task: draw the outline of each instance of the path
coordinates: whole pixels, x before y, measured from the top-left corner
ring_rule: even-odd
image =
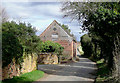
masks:
[[[42,83],[40,81],[75,81],[77,82],[78,80],[78,83],[85,83],[83,82],[88,83],[93,83],[95,79],[95,75],[94,74],[96,70],[96,68],[95,63],[90,60],[86,58],[80,57],[80,61],[78,62],[73,62],[68,64],[52,65],[38,65],[38,69],[44,71],[46,73],[45,77],[44,77],[40,79],[39,79],[37,83],[40,83],[38,82]]]

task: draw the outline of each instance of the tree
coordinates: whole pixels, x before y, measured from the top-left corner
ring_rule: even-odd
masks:
[[[70,34],[71,31],[67,25],[61,24],[63,25],[61,25],[64,30],[68,33]]]
[[[108,58],[108,66],[111,70],[113,78],[115,78],[117,81],[119,78],[119,70],[118,70],[119,65],[118,64],[120,63],[118,63],[120,54],[119,49],[120,51],[120,29],[119,27],[120,23],[120,19],[119,21],[120,17],[120,8],[118,3],[109,3],[108,5],[106,4],[101,4],[103,5],[99,7],[95,13],[96,14],[93,14],[89,15],[89,19],[88,17],[87,21],[84,22],[84,26],[82,27],[87,27],[88,29],[91,33],[91,35],[94,31],[94,35],[99,36],[103,41],[102,43],[106,45],[105,50],[104,48],[104,52]]]
[[[73,19],[71,20],[75,19],[79,20],[78,21],[82,23],[84,21],[85,21],[89,14],[90,13],[94,13],[99,5],[97,4],[99,3],[94,3],[86,2],[88,3],[84,2],[80,3],[82,2],[65,2],[65,4],[64,2],[62,6],[62,10],[64,13],[64,17],[70,17]],[[82,27],[81,29],[83,29]]]
[[[71,34],[71,30],[69,29],[68,25],[66,25],[62,24],[62,26],[60,23],[61,26],[67,33],[68,34],[72,37],[73,37],[74,40],[76,40],[75,36],[73,35],[75,34]]]
[[[81,44],[83,48],[84,54],[84,56],[89,57],[92,55],[93,51],[92,46],[92,41],[91,43],[92,40],[93,39],[89,37],[88,34],[86,34],[82,36],[81,39]]]
[[[9,17],[4,7],[3,9],[0,5],[0,15],[2,18],[2,22],[4,22],[8,21]]]
[[[23,54],[23,48],[18,39],[14,34],[14,30],[13,30],[8,29],[10,28],[3,26],[7,24],[5,22],[2,27],[2,67],[4,67],[11,63],[13,58],[15,58],[17,62],[18,61],[21,59],[21,58]]]
[[[17,23],[13,21],[9,22],[6,22],[2,23],[2,58],[3,64],[2,66],[4,67],[9,64],[12,60],[13,58],[20,63],[22,61],[23,53],[26,53],[26,55],[29,54],[34,53],[38,53],[40,52],[40,48],[39,43],[41,43],[40,39],[39,37],[35,35],[36,30],[33,28],[32,27],[30,24],[23,23],[19,22],[21,23]]]
[[[110,69],[112,73],[113,79],[114,77],[117,81],[119,79],[118,64],[120,53],[120,35],[120,27],[119,29],[120,21],[120,7],[118,2],[110,3],[94,3],[88,2],[84,3],[76,2],[68,2],[66,3],[65,3],[62,10],[66,13],[65,16],[69,16],[74,18],[72,19],[77,19],[80,23],[82,20],[83,25],[81,29],[84,30],[88,30],[91,35],[93,38],[97,43],[100,47],[105,56],[108,57],[108,66]],[[102,50],[103,49],[105,50]]]

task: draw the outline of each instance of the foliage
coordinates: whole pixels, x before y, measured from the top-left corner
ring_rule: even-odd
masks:
[[[75,37],[74,34],[71,34],[71,30],[69,29],[68,25],[62,24],[62,25],[59,23],[62,28],[63,28],[66,33],[67,31],[67,35],[68,34],[72,37],[73,37],[75,41],[76,39]]]
[[[8,62],[9,64],[14,57],[17,59],[21,58],[19,57],[22,56],[23,51],[22,48],[23,50],[22,46],[18,40],[14,35],[13,33],[9,33],[3,32],[2,35],[3,33],[2,39],[3,37],[2,43],[3,47],[2,45],[2,56],[3,62],[3,66],[6,66]],[[12,42],[12,43],[11,44],[11,42]],[[16,51],[16,49],[17,49],[17,50]]]
[[[11,62],[14,57],[18,62],[22,60],[23,52],[28,53],[35,53],[39,52],[39,48],[38,46],[40,45],[37,45],[41,42],[40,40],[35,34],[36,30],[33,28],[32,27],[29,23],[28,25],[25,23],[17,23],[13,21],[9,22],[6,22],[2,24],[2,51],[3,49],[2,55],[3,67],[7,65]]]
[[[101,4],[104,6],[100,6],[95,13],[96,14],[90,14],[87,20],[87,21],[84,22],[84,26],[82,27],[87,27],[89,31],[92,35],[98,36],[100,40],[101,38],[102,42],[102,43],[99,42],[99,47],[100,45],[100,43],[102,47],[101,47],[108,58],[108,66],[109,68],[113,68],[114,71],[115,65],[115,60],[113,59],[114,57],[119,55],[118,49],[119,51],[120,49],[118,45],[120,45],[120,29],[119,27],[120,23],[120,19],[119,21],[120,17],[120,7],[117,7],[120,5],[117,3],[109,3],[109,5],[105,4]],[[107,46],[104,48],[103,49],[103,44]]]
[[[120,53],[120,34],[120,27],[119,29],[120,21],[120,2],[116,2],[108,3],[110,2],[102,3],[94,3],[88,2],[84,3],[76,2],[67,2],[63,5],[63,9],[61,9],[65,12],[65,16],[69,16],[73,18],[71,19],[76,19],[80,22],[83,23],[83,26],[80,28],[84,31],[88,31],[90,36],[91,36],[92,40],[91,42],[94,44],[93,47],[93,48],[101,50],[100,51],[100,57],[105,59],[105,63],[106,62],[109,69],[112,73],[112,75],[113,79],[117,80],[120,79],[118,71],[119,63],[118,64],[119,58],[116,57],[119,57]],[[95,49],[96,52],[94,53],[97,57],[97,52]]]
[[[102,4],[102,6],[101,6],[96,10],[95,14],[90,14],[87,20],[85,21],[84,22],[84,26],[82,27],[87,27],[91,35],[92,34],[94,38],[94,36],[98,36],[99,39],[98,44],[103,52],[104,56],[105,55],[104,59],[107,60],[107,65],[110,70],[111,70],[113,78],[115,78],[115,80],[118,80],[119,78],[118,71],[117,73],[119,65],[118,64],[119,58],[116,58],[119,56],[120,52],[119,53],[120,47],[120,29],[119,27],[120,23],[120,19],[119,21],[120,17],[120,7],[118,3],[108,3],[106,4]]]
[[[78,49],[81,55],[84,55],[83,47],[81,46],[80,45]]]
[[[64,17],[70,17],[73,19],[71,20],[76,19],[81,23],[83,23],[83,21],[85,21],[90,13],[94,13],[96,11],[98,4],[99,3],[91,3],[87,2],[89,3],[84,2],[80,3],[82,2],[72,2],[68,1],[68,2],[63,3],[62,8],[63,13],[64,11]],[[80,28],[83,29],[83,27]],[[86,30],[85,28],[84,30]]]
[[[64,48],[59,44],[57,43],[55,43],[51,41],[46,41],[41,43],[40,42],[40,47],[41,47],[40,51],[43,52],[51,52],[58,53],[59,51],[63,51]]]
[[[92,47],[91,38],[87,35],[89,34],[86,34],[82,36],[81,39],[81,44],[83,48],[84,54],[84,56],[90,57],[92,55],[93,51]]]
[[[2,48],[3,52],[2,52],[3,67],[9,64],[12,60],[14,58],[17,60],[15,61],[21,62],[22,60],[23,53],[27,53],[26,55],[33,53],[48,52],[52,52],[59,53],[63,51],[63,47],[60,44],[52,42],[53,41],[48,41],[42,42],[39,37],[35,35],[36,30],[30,25],[32,24],[20,23],[22,22],[17,23],[13,21],[9,22],[6,22],[2,24],[2,33],[3,31],[2,36],[3,41],[2,44]]]
[[[96,83],[100,83],[105,81],[103,80],[107,80],[109,76],[108,77],[109,73],[109,67],[108,69],[106,64],[104,64],[104,59],[101,59],[96,62],[97,64],[98,69],[97,74],[98,77],[96,79]]]
[[[12,79],[7,79],[2,81],[4,82],[1,83],[32,83],[32,82],[37,80],[41,78],[42,76],[43,78],[44,72],[37,70],[36,70],[34,71],[20,75],[20,76],[13,77]]]
[[[3,21],[0,23],[3,23],[7,21],[8,21],[9,17],[7,13],[5,8],[3,8],[0,4],[0,10],[1,8],[0,13],[1,18],[0,21]]]
[[[64,30],[68,33],[70,34],[71,30],[69,29],[68,25],[65,25],[63,24],[61,25]]]

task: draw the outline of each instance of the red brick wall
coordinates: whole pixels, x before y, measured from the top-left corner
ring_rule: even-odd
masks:
[[[66,40],[63,40],[59,41],[55,41],[58,43],[62,46],[64,47],[63,55],[71,55],[69,56],[73,57],[73,42],[70,42]]]

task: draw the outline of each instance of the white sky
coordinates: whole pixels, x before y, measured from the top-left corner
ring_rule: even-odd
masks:
[[[84,33],[83,34],[79,34],[80,30],[81,32],[80,28],[80,24],[76,21],[75,20],[71,22],[71,18],[63,18],[63,12],[61,12],[62,3],[58,2],[31,2],[27,1],[29,2],[2,2],[2,6],[6,8],[6,10],[10,18],[10,20],[15,20],[20,21],[27,22],[31,23],[34,27],[36,27],[38,31],[37,32],[36,34],[39,35],[46,29],[48,25],[52,23],[53,20],[55,20],[62,24],[64,24],[68,25],[71,30],[71,34],[72,32],[75,36],[78,42],[79,40],[80,42],[80,38]]]

